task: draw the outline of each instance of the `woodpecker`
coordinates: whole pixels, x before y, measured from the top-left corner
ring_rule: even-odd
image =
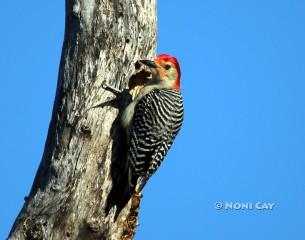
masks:
[[[134,189],[135,193],[139,193],[146,183],[149,178],[155,173],[171,146],[182,125],[183,119],[183,102],[180,90],[180,82],[181,74],[179,64],[175,57],[165,54],[161,54],[154,59],[154,61],[148,60],[140,60],[139,62],[147,66],[150,70],[152,76],[144,85],[131,103],[127,106],[123,112],[121,120],[122,126],[126,131],[128,146],[128,152],[127,156],[129,176],[129,183],[130,189]]]

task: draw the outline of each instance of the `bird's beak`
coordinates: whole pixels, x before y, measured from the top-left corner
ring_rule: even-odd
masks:
[[[158,66],[154,61],[148,60],[139,60],[139,62],[151,68],[157,68]]]

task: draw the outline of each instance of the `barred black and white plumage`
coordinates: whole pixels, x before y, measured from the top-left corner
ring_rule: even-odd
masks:
[[[141,98],[135,107],[135,112],[131,123],[129,148],[128,153],[128,161],[131,174],[131,184],[134,185],[139,177],[147,179],[157,170],[173,142],[182,125],[183,117],[183,104],[180,90],[174,89],[162,88],[160,89],[153,89]]]

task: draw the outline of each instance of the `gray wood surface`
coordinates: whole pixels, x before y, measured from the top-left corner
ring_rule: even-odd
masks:
[[[124,137],[118,123],[119,104],[114,94],[103,89],[102,85],[104,81],[121,89],[125,87],[125,83],[134,70],[134,64],[137,60],[151,58],[155,55],[156,45],[156,5],[155,0],[135,0],[131,1],[117,0],[66,0],[66,14],[65,33],[53,111],[43,156],[30,193],[12,228],[9,239],[121,239],[123,224],[129,212],[130,201],[127,205],[121,202],[125,195],[124,187],[109,197],[113,189],[113,182],[124,182],[124,146],[123,142]]]

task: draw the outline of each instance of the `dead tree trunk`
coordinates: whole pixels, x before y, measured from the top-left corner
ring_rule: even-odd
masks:
[[[43,156],[30,193],[9,235],[9,239],[121,239],[124,222],[130,210],[130,202],[126,205],[120,201],[124,198],[124,193],[116,192],[109,201],[109,195],[113,188],[114,182],[119,182],[119,178],[124,175],[123,171],[125,162],[123,146],[120,141],[124,139],[117,120],[118,113],[117,102],[114,95],[102,88],[103,81],[120,88],[124,88],[126,82],[134,70],[134,64],[138,59],[149,58],[155,56],[156,40],[156,5],[155,0],[135,0],[131,1],[117,0],[66,0],[66,17],[65,34],[54,106]],[[117,206],[116,201],[122,205]],[[108,207],[109,202],[114,203]]]

